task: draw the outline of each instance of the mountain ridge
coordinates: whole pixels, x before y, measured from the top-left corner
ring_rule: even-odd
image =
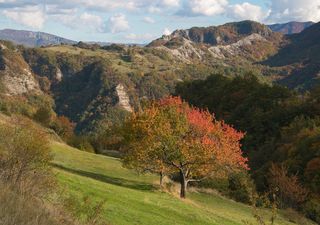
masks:
[[[267,26],[257,22],[247,20],[243,21],[223,24],[218,26],[200,27],[193,27],[189,29],[181,30],[176,30],[169,35],[165,35],[151,42],[148,46],[151,47],[155,47],[160,45],[164,45],[170,41],[174,39],[184,38],[193,42],[198,43],[206,44],[214,46],[214,45],[229,44],[239,41],[243,37],[255,33],[261,34],[263,36],[268,36],[273,32]]]
[[[315,23],[311,21],[306,22],[302,22],[290,21],[292,22],[284,23],[280,23],[268,25],[268,26],[272,31],[277,32],[278,32],[289,35],[299,33],[306,29],[307,28],[315,24]]]
[[[68,39],[55,35],[43,32],[37,32],[25,30],[3,29],[4,30],[0,30],[0,39],[2,40],[11,41],[15,43],[16,44],[21,44],[30,47],[36,47],[52,45],[67,44],[75,44],[78,42]]]

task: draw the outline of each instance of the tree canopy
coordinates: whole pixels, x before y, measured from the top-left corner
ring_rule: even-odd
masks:
[[[242,156],[240,141],[244,135],[222,121],[215,120],[214,116],[207,111],[196,108],[181,100],[181,97],[167,97],[157,101],[153,102],[142,110],[133,114],[124,124],[123,130],[124,134],[124,139],[127,147],[124,150],[124,164],[142,171],[147,171],[170,174],[179,173],[181,188],[180,196],[185,199],[187,186],[189,182],[199,181],[217,175],[225,174],[231,170],[248,169],[247,163],[247,159]]]

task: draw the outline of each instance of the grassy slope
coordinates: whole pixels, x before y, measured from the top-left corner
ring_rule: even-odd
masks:
[[[62,144],[54,143],[53,146],[57,175],[65,190],[78,197],[90,196],[95,201],[106,201],[103,211],[103,217],[112,224],[125,225],[134,224],[145,225],[158,224],[156,225],[173,224],[199,225],[214,224],[219,225],[244,224],[240,221],[246,220],[256,224],[252,217],[251,210],[248,206],[226,199],[216,194],[190,193],[188,200],[181,200],[173,195],[155,189],[154,185],[158,178],[152,175],[148,175],[138,176],[132,171],[122,168],[118,159],[82,152]],[[282,218],[279,218],[276,224],[293,224]],[[263,215],[270,215],[270,211],[264,211]]]
[[[148,73],[156,71],[161,72],[167,71],[171,71],[176,69],[179,63],[175,61],[171,58],[163,59],[151,53],[144,52],[144,54],[139,54],[139,52],[135,52],[134,62],[126,62],[121,59],[121,54],[116,52],[108,51],[99,49],[94,51],[87,49],[80,49],[82,48],[66,45],[62,45],[60,46],[55,46],[44,48],[47,50],[59,53],[67,53],[73,55],[77,55],[82,54],[89,57],[100,57],[107,60],[111,61],[113,67],[116,71],[120,73],[125,74],[132,72],[138,72]],[[153,68],[155,64],[158,68]],[[142,51],[143,48],[138,48]],[[173,68],[173,62],[175,65]]]

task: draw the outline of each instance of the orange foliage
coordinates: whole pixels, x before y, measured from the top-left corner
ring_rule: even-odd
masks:
[[[218,121],[206,110],[202,110],[192,107],[178,97],[168,97],[155,102],[150,106],[138,113],[134,113],[130,119],[126,122],[124,131],[128,146],[125,151],[125,156],[124,160],[125,164],[137,168],[159,172],[159,171],[168,173],[175,172],[179,172],[181,177],[181,186],[184,186],[183,193],[188,183],[188,182],[201,180],[223,172],[227,172],[233,170],[249,169],[247,165],[247,159],[242,156],[240,141],[244,135],[222,121]],[[184,192],[180,197],[186,196]]]

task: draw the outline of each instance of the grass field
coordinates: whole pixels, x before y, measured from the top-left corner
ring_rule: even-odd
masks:
[[[175,70],[179,64],[171,59],[162,59],[154,54],[145,52],[142,54],[136,53],[134,58],[134,62],[127,62],[121,59],[121,53],[103,50],[101,49],[95,50],[83,49],[78,47],[65,45],[57,46],[46,47],[45,50],[52,51],[56,53],[66,53],[72,55],[78,55],[82,54],[83,56],[92,57],[99,57],[109,61],[112,63],[112,66],[116,72],[123,74],[132,73],[130,72],[149,73],[155,71],[155,70],[159,72]],[[154,67],[156,64],[157,68]]]
[[[115,158],[97,155],[80,151],[60,143],[53,143],[52,147],[54,155],[54,163],[58,178],[64,190],[77,198],[81,199],[85,196],[89,196],[94,202],[105,201],[102,211],[102,215],[105,220],[111,224],[116,225],[182,225],[242,225],[244,220],[253,224],[257,224],[252,215],[252,211],[250,207],[233,201],[214,193],[205,193],[193,192],[189,194],[188,199],[184,200],[179,199],[176,195],[161,191],[156,188],[156,184],[158,177],[151,175],[138,175],[134,172],[123,168],[120,161]],[[289,222],[289,219],[282,215],[278,217],[276,224],[282,225],[297,224],[313,224],[303,220],[297,223]],[[260,212],[267,217],[271,215],[269,210],[265,210]]]

